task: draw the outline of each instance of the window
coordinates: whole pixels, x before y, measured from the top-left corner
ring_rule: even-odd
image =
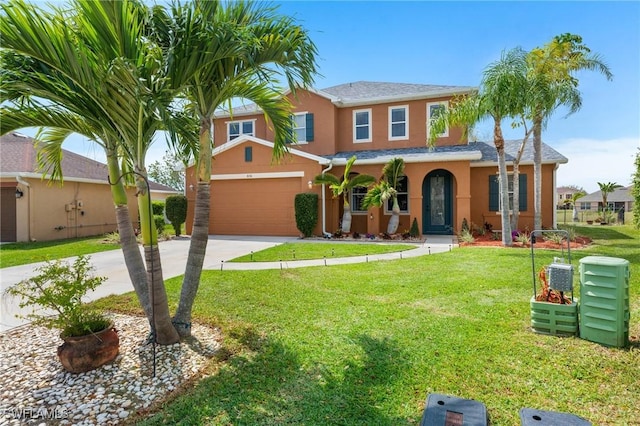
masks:
[[[429,133],[429,126],[432,120],[438,116],[442,111],[446,111],[448,107],[448,102],[446,101],[427,103],[427,136]],[[449,137],[449,131],[448,126],[445,131],[438,135],[440,137]]]
[[[294,137],[294,141],[288,141],[288,143],[307,143],[313,141],[314,137],[314,119],[312,113],[298,113],[292,115],[292,133]]]
[[[252,162],[252,147],[245,147],[245,162]]]
[[[581,202],[580,205],[580,210],[591,210],[591,202]]]
[[[254,136],[254,120],[248,120],[244,121],[236,121],[227,123],[228,129],[228,141],[235,139],[243,135],[247,135]]]
[[[364,110],[353,110],[354,132],[354,143],[371,142],[371,109]]]
[[[501,200],[499,188],[499,175],[489,175],[489,211],[501,212]],[[519,174],[519,211],[527,211],[527,174]],[[509,188],[508,188],[510,208],[512,211],[513,203],[513,175],[509,173],[508,184]]]
[[[389,140],[397,140],[408,139],[408,106],[397,106],[393,107],[389,107]]]
[[[402,176],[399,180],[397,187],[396,186],[398,203],[400,208],[400,213],[409,214],[408,199],[408,180],[406,176]],[[393,203],[391,199],[389,199],[385,207],[385,213],[392,213]]]
[[[362,203],[364,198],[367,193],[367,188],[363,187],[354,187],[351,192],[351,211],[354,213],[366,213],[367,209],[363,208]]]

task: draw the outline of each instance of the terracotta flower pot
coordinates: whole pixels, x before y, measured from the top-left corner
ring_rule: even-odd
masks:
[[[89,371],[97,368],[113,360],[118,355],[119,349],[119,338],[117,332],[113,324],[101,331],[83,336],[63,337],[64,343],[56,350],[61,363],[66,370],[73,373],[77,373]]]

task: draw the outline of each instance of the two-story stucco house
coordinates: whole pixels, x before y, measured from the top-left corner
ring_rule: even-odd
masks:
[[[500,225],[496,151],[492,142],[470,142],[462,137],[462,129],[452,128],[443,133],[432,148],[426,146],[428,127],[432,116],[455,96],[473,93],[476,88],[466,87],[370,82],[355,82],[318,90],[299,90],[295,97],[287,93],[294,107],[293,121],[298,143],[291,145],[289,154],[277,164],[272,161],[273,134],[260,111],[251,106],[242,107],[216,119],[214,135],[216,143],[212,160],[210,233],[238,235],[300,235],[295,223],[294,198],[298,192],[316,192],[319,196],[319,222],[315,234],[336,232],[342,213],[342,200],[334,199],[329,189],[312,185],[313,177],[325,171],[341,177],[347,160],[354,155],[358,158],[351,171],[380,177],[383,165],[396,156],[405,160],[405,177],[398,189],[401,212],[399,232],[409,229],[415,217],[423,234],[451,234],[459,232],[464,219],[478,226],[488,223],[498,230]],[[542,208],[543,226],[549,228],[555,226],[555,169],[567,159],[545,144],[543,151],[543,189]],[[378,234],[386,230],[390,212],[387,206],[365,210],[360,206],[367,189],[353,191],[351,203],[353,213],[352,232]],[[533,153],[530,145],[525,151],[520,164],[520,229],[533,228]],[[186,229],[192,229],[195,193],[192,189],[195,182],[194,167],[189,167],[185,177],[190,209]],[[520,141],[506,141],[507,162],[512,159],[520,145]]]

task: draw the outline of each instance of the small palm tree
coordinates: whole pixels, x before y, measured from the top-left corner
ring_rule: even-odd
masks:
[[[381,181],[368,191],[364,198],[362,206],[367,209],[372,206],[382,207],[390,198],[392,201],[392,216],[389,221],[387,229],[387,234],[393,234],[397,231],[399,223],[400,208],[398,203],[397,192],[397,188],[401,178],[404,176],[404,170],[405,164],[403,158],[393,158],[383,167],[383,175]]]
[[[344,200],[341,233],[349,233],[351,229],[351,223],[352,219],[351,212],[351,207],[349,201],[351,191],[357,187],[363,187],[367,188],[375,182],[375,177],[364,174],[359,174],[355,176],[350,176],[352,166],[356,160],[356,156],[353,156],[347,161],[342,179],[330,173],[325,173],[318,175],[314,178],[314,184],[319,185],[328,185],[333,193],[334,197],[338,197],[342,195]]]
[[[613,193],[617,189],[623,186],[614,182],[610,182],[606,183],[596,182],[600,188],[602,199],[602,211],[604,212],[608,210],[608,194]]]
[[[564,201],[565,205],[571,205],[573,210],[572,218],[573,222],[577,222],[579,221],[577,208],[577,200],[580,198],[584,197],[587,193],[582,190],[580,190],[572,194],[571,198]]]

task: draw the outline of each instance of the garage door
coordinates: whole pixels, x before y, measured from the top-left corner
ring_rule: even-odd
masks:
[[[259,235],[282,236],[295,236],[299,235],[295,222],[294,199],[296,194],[300,192],[300,178],[275,178],[271,179],[251,179],[221,180],[211,181],[211,210],[209,232],[213,234],[230,235]]]
[[[16,190],[15,187],[3,187],[1,190],[0,207],[1,205],[0,220],[1,220],[0,227],[0,242],[16,242],[16,199],[15,194]]]

